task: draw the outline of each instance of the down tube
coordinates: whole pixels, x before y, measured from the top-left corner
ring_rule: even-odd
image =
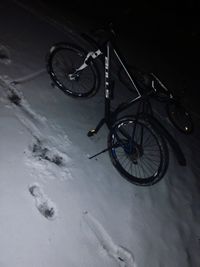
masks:
[[[111,96],[110,87],[110,42],[108,42],[106,47],[105,64],[105,116],[106,122],[109,128],[111,124],[110,113],[110,100]]]

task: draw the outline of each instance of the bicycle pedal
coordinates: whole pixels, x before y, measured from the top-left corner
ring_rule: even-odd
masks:
[[[94,129],[93,129],[89,131],[87,135],[88,137],[92,137],[95,133],[96,135],[96,130]]]

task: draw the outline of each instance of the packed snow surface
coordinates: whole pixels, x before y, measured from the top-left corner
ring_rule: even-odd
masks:
[[[195,132],[191,135],[185,136],[169,125],[171,131],[181,146],[187,159],[187,167],[180,167],[171,152],[168,172],[159,183],[150,187],[141,187],[129,183],[113,168],[107,152],[91,160],[87,157],[105,148],[108,131],[104,126],[96,137],[91,139],[87,137],[87,131],[96,125],[103,113],[103,102],[102,91],[91,99],[77,100],[66,96],[57,88],[52,86],[45,67],[45,57],[52,44],[61,41],[76,41],[72,31],[64,31],[59,24],[41,16],[18,1],[1,1],[0,82],[0,167],[1,171],[0,188],[0,267],[7,267],[56,267],[118,267],[196,267],[200,266],[200,185],[199,180],[200,166],[199,162],[200,152],[200,120],[195,116]],[[163,123],[168,122],[164,116]]]

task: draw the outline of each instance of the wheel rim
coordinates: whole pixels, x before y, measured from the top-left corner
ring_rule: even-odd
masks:
[[[111,151],[112,155],[118,165],[118,169],[122,171],[125,175],[127,177],[130,179],[133,177],[138,180],[139,184],[143,179],[144,183],[146,179],[150,180],[154,180],[158,174],[160,168],[162,163],[161,153],[161,149],[156,137],[149,129],[142,124],[138,122],[135,129],[135,136],[134,138],[135,146],[132,151],[128,151],[127,146],[128,140],[124,140],[125,141],[121,142],[121,144],[119,140],[123,140],[124,137],[122,135],[120,130],[123,128],[127,130],[125,131],[131,136],[134,121],[128,121],[120,124],[115,127],[111,137],[113,149],[112,147]],[[143,132],[143,139],[141,144],[141,129]],[[125,144],[126,141],[126,147],[122,143]]]
[[[52,66],[51,74],[53,79],[60,88],[64,91],[75,96],[82,96],[90,94],[93,90],[95,86],[96,80],[94,71],[92,65],[86,68],[77,74],[73,76],[76,69],[80,67],[83,63],[85,58],[84,53],[79,52],[73,49],[63,49],[61,48],[54,51],[52,55],[51,62],[51,68]],[[74,79],[71,78],[74,77]]]

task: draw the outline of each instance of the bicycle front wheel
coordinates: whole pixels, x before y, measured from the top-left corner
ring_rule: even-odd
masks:
[[[114,125],[109,134],[108,139],[109,155],[110,153],[111,160],[114,166],[125,179],[134,184],[144,186],[152,185],[156,183],[163,177],[166,172],[169,160],[168,151],[165,141],[155,129],[153,129],[149,122],[142,119],[131,117],[127,117],[120,120]]]
[[[84,62],[87,53],[83,50],[77,46],[69,44],[64,43],[60,43],[55,45],[51,47],[50,52],[47,59],[47,69],[50,76],[53,81],[57,86],[59,88],[65,93],[73,97],[88,97],[96,93],[99,84],[99,80],[98,71],[95,65],[92,61],[84,69],[77,72],[76,71]]]

